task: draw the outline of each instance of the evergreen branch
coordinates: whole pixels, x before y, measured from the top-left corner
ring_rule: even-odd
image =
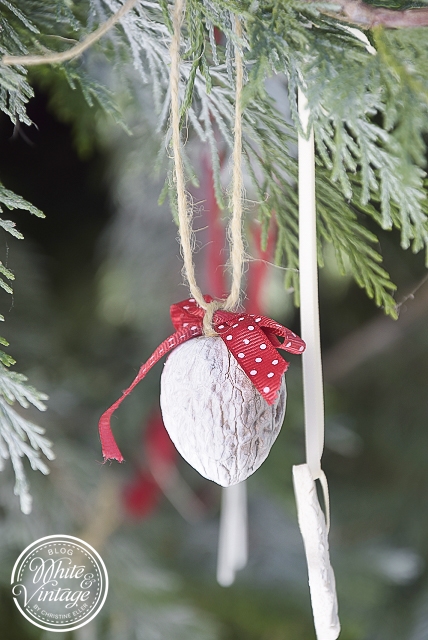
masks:
[[[1,277],[0,279],[0,288],[1,288],[5,291],[10,294],[13,294],[13,290]]]
[[[399,28],[420,27],[428,26],[428,8],[414,8],[402,10],[398,10],[381,7],[368,4],[359,0],[323,0],[323,4],[328,3],[340,9],[341,15],[335,10],[329,11],[324,8],[319,6],[319,11],[337,19],[352,23],[355,25],[365,27],[369,29],[375,26],[382,26],[395,29]],[[313,3],[319,5],[319,0],[303,0],[303,2]]]
[[[33,205],[22,197],[7,189],[0,183],[0,206],[2,204],[11,210],[18,209],[25,210],[38,217],[44,218],[45,216],[42,211]],[[0,226],[11,234],[16,237],[22,239],[22,235],[16,231],[14,222],[7,220],[0,220]],[[0,207],[0,212],[2,211],[1,206]]]
[[[48,399],[46,395],[37,391],[35,388],[26,384],[27,377],[21,374],[0,368],[0,393],[9,404],[13,404],[16,400],[23,408],[28,408],[31,404],[36,407],[39,411],[46,411],[46,406],[43,401]]]
[[[378,240],[376,236],[359,223],[356,213],[349,204],[344,204],[337,188],[322,179],[322,171],[318,168],[316,189],[317,195],[317,208],[319,232],[322,238],[334,245],[337,263],[342,274],[349,270],[359,286],[364,289],[369,297],[374,299],[376,305],[383,308],[386,314],[396,319],[398,316],[395,301],[391,294],[396,288],[395,284],[391,282],[389,275],[380,265],[382,258],[372,247]],[[346,254],[348,261],[347,270],[343,258]]]
[[[34,33],[39,34],[40,32],[39,30],[18,8],[11,3],[6,0],[0,0],[1,5],[2,4],[21,21],[24,26]]]
[[[8,367],[15,364],[16,362],[13,357],[1,350],[0,351],[0,362],[6,367]],[[4,346],[9,346],[9,342],[4,338],[0,335],[0,344]],[[4,316],[0,315],[0,321],[4,321]]]
[[[104,23],[82,41],[70,49],[66,51],[58,53],[50,53],[45,55],[15,56],[3,56],[2,63],[9,66],[14,66],[19,65],[28,67],[43,64],[56,64],[68,61],[80,55],[90,47],[109,31],[125,14],[135,6],[138,0],[127,0],[121,8]]]
[[[30,514],[32,501],[22,459],[24,456],[28,459],[33,470],[38,470],[45,474],[49,473],[49,469],[41,457],[42,453],[49,461],[54,458],[50,441],[43,436],[44,429],[32,423],[18,413],[13,406],[16,402],[24,408],[28,408],[31,404],[41,411],[47,410],[43,401],[47,399],[46,395],[26,384],[27,379],[24,375],[6,370],[9,366],[15,364],[15,360],[0,349],[0,471],[2,467],[2,459],[10,458],[15,476],[15,495],[19,496],[22,513]],[[3,205],[11,210],[18,209],[26,210],[38,217],[46,217],[39,209],[20,196],[7,189],[0,182],[0,213]],[[0,219],[0,227],[18,239],[23,239],[22,234],[16,229],[13,221]],[[14,280],[14,274],[0,262],[0,275],[9,280]],[[0,286],[8,293],[13,293],[12,288],[0,276]],[[9,342],[0,336],[0,344],[8,347]],[[0,322],[5,319],[0,314]]]
[[[371,215],[384,228],[399,227],[402,233],[402,246],[418,251],[428,243],[427,209],[424,202],[422,159],[425,148],[423,136],[426,132],[426,75],[424,30],[398,30],[374,31],[379,55],[370,55],[357,35],[340,24],[340,11],[330,20],[325,14],[338,8],[362,4],[351,0],[317,2],[309,0],[275,0],[256,5],[248,0],[188,0],[184,27],[180,90],[183,124],[188,122],[202,142],[209,145],[212,156],[217,199],[222,200],[218,155],[222,137],[231,148],[233,123],[233,49],[236,44],[249,53],[247,60],[248,79],[245,90],[244,135],[243,146],[248,168],[260,206],[261,223],[265,225],[275,210],[280,228],[276,258],[285,263],[287,286],[297,287],[296,171],[292,148],[295,133],[274,107],[264,87],[266,76],[284,72],[288,80],[291,112],[296,130],[299,126],[295,102],[296,88],[305,80],[319,156],[331,175],[320,167],[319,176],[324,191],[330,186],[335,192],[335,213],[320,215],[321,236],[335,244],[338,263],[343,266],[343,254],[348,256],[355,279],[390,313],[392,308],[391,285],[385,272],[379,266],[380,258],[370,246],[376,238],[365,234],[355,212]],[[120,64],[120,74],[128,73],[133,78],[133,70],[122,65],[127,55],[144,82],[152,85],[159,131],[166,129],[170,97],[168,92],[169,62],[168,0],[158,3],[147,0],[140,0],[109,41]],[[232,28],[232,14],[240,15],[246,31],[238,43]],[[118,0],[102,0],[112,15],[125,6]],[[100,24],[105,19],[98,0],[90,5]],[[213,27],[219,28],[225,36],[224,45],[215,43]],[[73,70],[70,86],[79,83],[80,67]],[[94,92],[84,91],[88,104],[93,102]],[[359,251],[355,250],[352,234],[358,235]],[[16,52],[25,53],[29,46],[26,41]],[[380,204],[381,216],[369,201]],[[189,162],[186,171],[190,178],[192,170]],[[170,143],[167,129],[165,149]],[[12,43],[3,52],[13,51]]]
[[[1,350],[0,351],[0,361],[4,366],[9,367],[15,364],[16,363],[15,359],[8,354]],[[3,344],[3,342],[0,343]]]
[[[48,397],[26,384],[27,378],[21,374],[8,371],[4,366],[0,365],[0,471],[2,468],[1,459],[10,458],[15,474],[15,495],[20,496],[21,510],[28,514],[31,510],[31,498],[22,460],[24,456],[28,459],[33,470],[38,470],[45,474],[49,473],[49,469],[41,457],[42,453],[49,461],[54,459],[50,441],[44,435],[44,429],[31,422],[19,414],[13,406],[16,401],[24,408],[28,408],[31,404],[41,411],[46,409],[44,402]]]

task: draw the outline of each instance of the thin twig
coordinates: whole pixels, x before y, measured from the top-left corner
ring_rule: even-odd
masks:
[[[403,10],[390,9],[366,4],[360,0],[325,0],[333,5],[340,7],[341,14],[335,11],[321,11],[337,19],[346,21],[362,27],[371,28],[375,26],[383,26],[389,28],[418,27],[428,26],[428,8],[415,8]],[[18,56],[11,56],[7,55],[2,58],[2,63],[9,66],[21,65],[26,66],[33,66],[41,64],[57,64],[77,57],[104,35],[136,4],[139,0],[127,0],[121,8],[102,25],[81,42],[67,51],[59,53],[51,53],[40,55]],[[318,0],[305,0],[312,3]]]
[[[395,310],[398,312],[401,307],[407,300],[412,299],[413,301],[415,293],[428,281],[428,274],[426,274],[418,284],[414,287],[410,293],[403,297],[403,299],[396,305]]]
[[[403,10],[398,10],[375,6],[367,4],[359,0],[327,0],[327,2],[340,8],[338,12],[337,10],[327,11],[320,8],[320,12],[355,25],[369,29],[375,26],[382,26],[389,28],[422,27],[428,25],[428,8],[415,8]],[[319,0],[304,0],[309,3],[316,2]]]
[[[292,271],[298,273],[300,269],[287,267],[282,266],[261,258],[257,258],[252,256],[249,254],[247,254],[244,260],[246,262],[260,262],[280,270],[287,271]]]
[[[323,368],[325,381],[333,384],[342,382],[346,376],[351,373],[370,359],[386,351],[407,334],[411,326],[426,318],[428,307],[428,287],[420,292],[418,296],[414,295],[417,290],[421,289],[423,284],[428,280],[427,276],[415,286],[412,290],[400,303],[400,308],[406,300],[412,299],[412,303],[408,305],[406,313],[401,313],[397,321],[383,315],[378,315],[361,327],[346,336],[327,351],[323,359]]]
[[[21,65],[24,66],[33,66],[41,64],[55,64],[64,62],[72,59],[80,55],[104,35],[130,10],[134,7],[138,0],[127,0],[119,10],[114,14],[104,23],[77,45],[66,51],[58,53],[49,53],[45,55],[13,56],[3,56],[2,63],[9,66]]]

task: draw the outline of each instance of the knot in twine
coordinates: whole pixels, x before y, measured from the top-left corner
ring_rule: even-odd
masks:
[[[231,311],[235,311],[235,309],[229,307],[228,300],[212,300],[208,302],[205,299],[203,295],[201,295],[201,301],[194,295],[195,300],[204,311],[202,326],[203,334],[206,337],[214,337],[219,335],[213,326],[213,318],[216,311],[220,310]]]
[[[213,327],[213,317],[215,312],[220,309],[224,308],[225,301],[212,300],[214,301],[208,303],[205,309],[205,314],[203,320],[203,332],[205,337],[213,337],[219,335]]]
[[[232,215],[229,227],[230,247],[230,262],[232,270],[232,281],[230,293],[226,300],[207,302],[197,284],[192,252],[193,242],[192,216],[193,212],[186,193],[184,173],[181,151],[180,128],[180,38],[185,6],[185,0],[176,0],[173,12],[173,34],[170,48],[171,64],[170,81],[172,142],[174,166],[174,177],[177,193],[177,203],[179,227],[179,235],[183,258],[183,271],[188,282],[190,291],[197,304],[205,311],[203,322],[203,334],[208,337],[218,335],[213,326],[213,314],[220,309],[234,311],[239,305],[239,301],[244,260],[244,245],[242,237],[242,93],[243,85],[243,65],[240,49],[235,45],[235,59],[236,81],[233,161],[233,186],[231,202]],[[239,40],[242,36],[241,24],[236,17],[235,28],[236,35]]]

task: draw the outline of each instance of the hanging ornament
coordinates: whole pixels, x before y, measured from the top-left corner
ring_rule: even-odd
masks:
[[[124,399],[162,356],[175,349],[167,361],[161,381],[161,407],[165,426],[177,448],[186,460],[203,475],[226,487],[223,491],[217,575],[219,583],[225,586],[233,582],[235,571],[246,564],[246,491],[242,482],[262,464],[279,432],[285,414],[286,394],[284,374],[289,364],[276,352],[279,347],[291,353],[302,354],[306,345],[296,334],[267,317],[238,311],[244,256],[242,232],[242,124],[241,101],[243,82],[243,66],[239,47],[235,49],[236,85],[233,166],[232,216],[229,230],[232,279],[230,295],[224,300],[215,300],[202,294],[196,282],[192,251],[192,211],[187,198],[181,152],[180,127],[180,37],[184,8],[184,0],[176,0],[173,13],[173,36],[171,42],[171,71],[170,78],[172,143],[180,239],[185,272],[192,298],[171,306],[171,316],[176,332],[162,343],[143,366],[130,386],[100,419],[99,428],[104,458],[122,461],[123,457],[114,439],[110,425],[110,417]],[[235,29],[238,40],[242,38],[240,22],[236,19]]]
[[[286,388],[283,374],[286,364],[279,356],[263,329],[275,323],[266,318],[217,312],[216,326],[223,333],[218,337],[201,337],[179,346],[168,359],[161,377],[161,406],[164,423],[172,440],[183,457],[205,477],[223,486],[227,486],[239,483],[255,472],[266,458],[281,428],[286,409]],[[285,343],[297,353],[304,349],[302,342],[277,324],[276,331],[289,334]]]
[[[327,480],[321,468],[321,460],[324,444],[324,406],[319,321],[315,186],[315,159],[313,130],[308,131],[309,113],[305,95],[299,90],[299,116],[303,130],[309,134],[307,140],[300,133],[298,141],[299,173],[299,263],[300,285],[301,329],[307,347],[303,357],[303,382],[307,463],[293,467],[293,480],[298,512],[298,520],[304,543],[307,560],[310,591],[317,640],[336,640],[340,632],[340,626],[334,574],[330,563],[328,539],[329,519],[329,502]],[[316,479],[320,481],[323,491],[327,519],[320,508],[315,483]]]
[[[201,337],[206,314],[193,297],[171,306],[171,316],[176,332],[160,344],[146,363],[142,365],[135,379],[122,395],[101,417],[99,427],[104,459],[115,459],[122,462],[123,458],[111,431],[110,420],[113,413],[154,365],[167,353],[175,349],[166,364],[162,379],[161,407],[165,426],[178,450],[182,446],[194,451],[197,457],[204,445],[209,452],[212,443],[204,430],[203,422],[206,417],[206,410],[200,401],[202,392],[205,396],[211,391],[209,402],[218,404],[218,410],[211,410],[218,420],[211,420],[212,433],[217,433],[237,416],[243,426],[243,431],[233,434],[237,448],[243,448],[249,441],[249,434],[264,425],[264,429],[259,434],[259,443],[252,441],[252,447],[257,454],[249,471],[244,465],[243,475],[229,482],[217,482],[225,486],[239,482],[256,470],[266,457],[280,428],[285,410],[285,387],[284,374],[289,365],[277,352],[278,347],[294,354],[301,354],[305,347],[303,341],[293,332],[267,317],[219,310],[214,313],[212,327],[219,332],[215,337]],[[178,416],[191,412],[189,402],[194,408],[195,427],[187,444],[176,444],[186,442],[186,425],[178,421]],[[187,381],[194,376],[197,368],[201,374],[191,386]],[[238,453],[236,449],[232,454],[239,467]],[[190,357],[182,352],[186,348],[195,354]],[[243,425],[244,416],[251,420],[253,424]],[[210,304],[213,300],[208,296],[203,296],[204,302]],[[211,345],[208,350],[201,345]],[[217,385],[211,384],[211,380],[217,381]],[[285,338],[281,344],[279,337]],[[201,427],[196,428],[197,421]]]

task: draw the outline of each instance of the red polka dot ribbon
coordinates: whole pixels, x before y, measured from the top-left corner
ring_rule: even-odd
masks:
[[[275,350],[280,348],[294,354],[301,354],[305,348],[303,340],[293,332],[265,316],[245,313],[235,313],[219,310],[213,315],[213,327],[253,384],[269,404],[273,404],[281,384],[281,379],[289,364]],[[129,387],[123,392],[121,397],[100,417],[99,430],[104,460],[115,459],[122,463],[123,457],[116,443],[110,427],[110,419],[113,413],[154,365],[167,353],[180,344],[203,333],[202,325],[205,311],[191,298],[171,306],[170,313],[176,332],[160,344],[146,363],[142,365],[137,375]],[[203,296],[208,303],[212,301],[211,296]],[[278,337],[285,338],[282,343]]]

